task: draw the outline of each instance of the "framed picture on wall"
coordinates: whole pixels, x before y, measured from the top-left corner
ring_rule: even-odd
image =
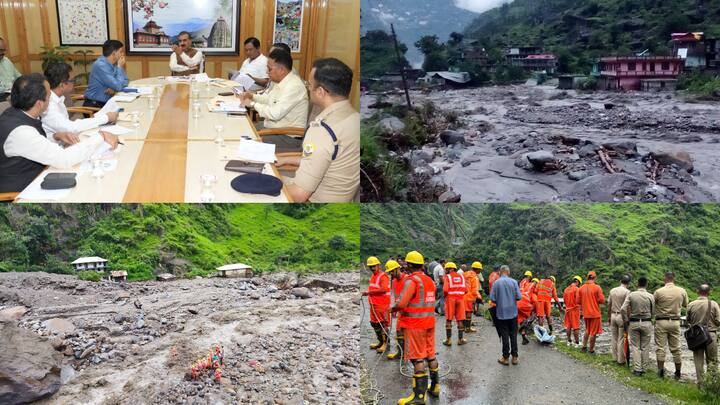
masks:
[[[124,14],[126,54],[169,55],[179,33],[183,31],[190,33],[193,46],[207,55],[239,55],[240,0],[123,0]]]
[[[273,43],[281,42],[287,44],[293,52],[301,52],[302,25],[304,5],[304,0],[276,0],[274,34],[273,39]]]
[[[61,46],[96,46],[101,45],[109,39],[109,26],[106,0],[56,0],[56,8],[57,12],[60,41]]]

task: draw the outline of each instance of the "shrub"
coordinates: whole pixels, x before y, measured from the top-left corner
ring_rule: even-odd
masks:
[[[83,271],[78,274],[78,277],[80,280],[89,281],[99,282],[102,278],[104,274],[94,271]]]

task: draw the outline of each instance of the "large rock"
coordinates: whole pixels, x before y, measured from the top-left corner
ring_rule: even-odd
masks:
[[[570,190],[562,197],[564,200],[577,201],[608,202],[613,202],[621,199],[625,196],[633,196],[640,197],[641,191],[650,184],[644,179],[634,177],[624,173],[616,173],[614,174],[600,174],[591,176],[576,182]]]
[[[305,287],[296,287],[291,290],[291,294],[298,298],[306,299],[311,297],[312,296],[310,291],[309,288]]]
[[[633,156],[637,155],[637,148],[636,143],[628,141],[621,142],[614,142],[602,144],[604,148],[611,150],[623,155],[628,156]]]
[[[456,131],[452,130],[443,130],[439,135],[440,139],[447,145],[461,144],[465,143],[465,139],[464,135]]]
[[[61,387],[61,367],[62,355],[54,350],[48,342],[44,341],[36,334],[9,324],[4,324],[0,329],[0,341],[2,345],[0,352],[0,403],[10,405],[31,402],[52,395]]]
[[[539,150],[541,151],[531,152],[526,154],[525,157],[532,165],[536,170],[541,171],[543,170],[546,164],[550,164],[556,161],[554,154],[552,152],[544,150]]]
[[[72,322],[62,318],[53,318],[43,322],[43,326],[49,331],[53,333],[57,333],[70,334],[75,331],[75,327]]]
[[[459,203],[461,200],[461,195],[457,193],[452,190],[448,190],[441,194],[438,198],[438,202],[443,203]]]
[[[0,322],[12,322],[17,321],[27,312],[27,308],[23,306],[16,306],[14,307],[7,308],[0,311]]]
[[[670,165],[674,164],[681,168],[685,169],[689,172],[692,172],[694,167],[693,162],[691,155],[687,152],[683,150],[679,150],[660,150],[651,152],[651,156],[661,164],[666,165]]]
[[[586,157],[596,155],[598,150],[600,150],[601,146],[591,143],[585,145],[578,150],[578,155],[581,157]]]
[[[405,129],[405,125],[398,117],[390,116],[379,121],[378,125],[379,125],[381,129],[387,133],[394,133],[401,132]]]

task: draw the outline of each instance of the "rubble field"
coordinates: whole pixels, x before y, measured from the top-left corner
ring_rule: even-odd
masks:
[[[720,102],[686,99],[667,92],[586,92],[558,90],[550,86],[514,85],[451,90],[411,91],[411,98],[416,106],[431,100],[443,113],[455,112],[459,118],[457,126],[437,133],[434,141],[415,150],[407,151],[401,156],[408,161],[415,175],[426,177],[430,184],[443,184],[451,189],[439,198],[440,202],[586,201],[601,202],[641,201],[654,202],[720,202],[720,112]],[[376,102],[376,95],[363,95],[362,110],[366,119],[378,110],[368,107]],[[387,132],[401,130],[395,117],[387,116],[380,122]],[[404,94],[393,92],[384,96],[390,104],[403,104]]]
[[[13,404],[36,400],[41,404],[227,404],[239,403],[270,404],[349,403],[359,398],[359,337],[356,323],[360,304],[357,273],[332,273],[301,276],[291,273],[276,273],[248,279],[228,278],[185,279],[167,282],[150,281],[121,283],[80,281],[75,276],[41,273],[0,273],[0,319],[3,348],[0,352],[0,402]],[[191,376],[191,366],[218,344],[222,347],[224,359],[219,382],[212,373],[202,372],[195,380]]]

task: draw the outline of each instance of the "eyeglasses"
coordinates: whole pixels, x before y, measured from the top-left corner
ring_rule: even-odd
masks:
[[[76,83],[76,79],[68,79],[70,80],[65,80],[64,83],[70,83],[74,84]]]

